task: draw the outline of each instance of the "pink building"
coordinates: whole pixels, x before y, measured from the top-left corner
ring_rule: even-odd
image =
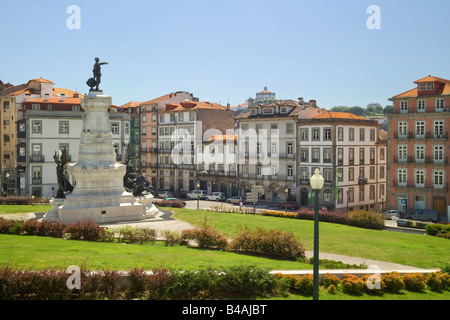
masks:
[[[394,108],[394,113],[388,116],[389,121],[388,146],[389,158],[387,203],[389,208],[405,212],[417,209],[434,209],[439,211],[441,217],[448,219],[450,200],[449,184],[450,180],[450,169],[449,165],[450,153],[450,143],[448,134],[450,130],[450,80],[429,76],[413,82],[417,85],[410,90],[392,97]]]

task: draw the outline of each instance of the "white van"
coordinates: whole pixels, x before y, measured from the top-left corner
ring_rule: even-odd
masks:
[[[215,201],[225,201],[225,197],[224,193],[220,192],[213,192],[212,194],[207,196],[206,199],[206,200]]]
[[[192,190],[187,194],[187,198],[192,199],[206,199],[207,194],[205,190]]]

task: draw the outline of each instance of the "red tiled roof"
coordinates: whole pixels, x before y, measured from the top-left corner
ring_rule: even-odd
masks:
[[[225,107],[220,105],[220,104],[208,102],[188,101],[183,101],[179,103],[171,103],[167,104],[163,112],[180,111],[182,111],[188,109],[209,109],[222,110],[226,110],[226,108]]]
[[[41,98],[24,101],[23,103],[44,103],[53,104],[51,103],[68,104],[79,105],[81,100],[80,98],[67,97],[63,100],[65,101],[61,101],[61,97],[51,97],[47,98]]]
[[[342,112],[332,112],[330,111],[317,116],[313,117],[313,119],[349,119],[364,120],[364,119],[356,115],[350,113]]]
[[[443,84],[443,86],[436,93],[436,95],[450,95],[450,80],[445,79],[436,77],[430,75],[421,79],[414,81],[415,84],[431,82],[437,82]],[[393,96],[390,100],[394,99],[413,98],[417,97],[419,96],[418,91],[418,87],[411,89],[400,94]]]
[[[41,83],[49,83],[54,85],[54,83],[52,81],[45,79],[41,77],[39,78],[30,80],[27,84],[28,84],[32,81],[35,81]]]

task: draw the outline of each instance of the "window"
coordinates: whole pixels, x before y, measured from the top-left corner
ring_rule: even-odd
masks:
[[[255,109],[251,109],[251,115],[256,115],[257,114],[257,110]]]
[[[323,151],[323,162],[326,163],[331,163],[332,161],[332,149],[330,148],[324,148]]]
[[[278,153],[278,144],[276,143],[272,143],[271,146],[271,154],[273,155],[277,155]]]
[[[287,143],[287,154],[289,155],[293,155],[294,151],[293,150],[293,143],[289,142],[291,143]]]
[[[434,90],[434,83],[432,82],[428,82],[430,83],[426,83],[426,90]]]
[[[293,177],[293,166],[287,166],[287,176],[289,177]]]
[[[370,141],[375,141],[375,129],[370,129]]]
[[[194,121],[195,117],[195,113],[191,111],[190,113],[189,111],[189,121]]]
[[[261,143],[257,143],[257,147],[256,150],[257,148],[257,153],[258,155],[262,153],[262,148]]]
[[[408,101],[401,101],[400,104],[400,113],[407,113],[408,111]]]
[[[278,124],[274,123],[272,124],[271,124],[270,128],[271,126],[271,130],[277,130],[278,128]]]
[[[375,164],[375,148],[370,148],[370,164]]]
[[[444,171],[436,170],[433,173],[433,179],[434,183],[433,187],[441,189],[444,185]]]
[[[444,138],[444,134],[445,124],[443,120],[437,120],[439,121],[434,121],[434,138]]]
[[[273,114],[273,108],[264,108],[263,110],[263,114]]]
[[[349,141],[354,141],[354,128],[349,128]]]
[[[331,141],[332,137],[331,139],[331,129],[329,128],[325,128],[324,131],[324,141]]]
[[[398,137],[401,138],[406,138],[407,136],[407,132],[408,128],[407,126],[407,122],[403,121],[402,121],[398,123]]]
[[[397,173],[398,185],[401,186],[406,186],[407,182],[407,169],[398,169]]]
[[[312,131],[312,140],[315,141],[319,141],[320,139],[320,128],[313,128]]]
[[[443,162],[444,158],[444,146],[433,146],[433,150],[434,162],[439,162],[437,163]]]
[[[47,109],[48,111],[52,111],[52,105],[47,105]]]
[[[343,190],[344,189],[340,188],[338,190],[338,204],[342,204],[343,202]]]
[[[344,151],[343,148],[339,148],[337,149],[338,161],[338,165],[343,165],[343,155]]]
[[[365,141],[365,130],[364,128],[360,128],[360,132],[359,136],[360,138],[359,140],[361,141]]]
[[[338,168],[338,173],[337,171],[338,177],[338,182],[343,182],[343,168]]]
[[[364,188],[361,188],[360,190],[359,197],[359,201],[364,201],[365,195]]]
[[[348,202],[354,202],[354,189],[353,187],[349,187],[348,190]]]
[[[374,200],[375,198],[375,185],[371,184],[373,185],[370,185],[369,190],[369,198],[370,200]]]
[[[424,187],[425,185],[425,170],[416,170],[415,173],[415,183],[416,187]]]
[[[159,123],[164,123],[164,114],[160,114],[159,117]]]
[[[32,121],[32,132],[35,133],[42,133],[42,122],[40,121]]]
[[[384,179],[385,177],[385,166],[380,166],[379,169],[379,173],[380,171],[379,175],[380,179]]]
[[[129,122],[125,122],[125,134],[129,134]]]
[[[142,118],[142,122],[146,122],[147,118],[146,115],[143,115]]]
[[[407,146],[405,145],[399,145],[398,148],[397,152],[398,156],[398,161],[401,162],[406,162],[407,160]]]
[[[348,180],[350,181],[354,181],[354,167],[350,167],[348,171]]]
[[[178,121],[182,122],[183,120],[184,122],[184,113],[182,112],[178,114]]]
[[[385,158],[385,148],[380,148],[380,160],[384,160]]]
[[[294,132],[294,126],[291,122],[290,124],[287,124],[286,127],[286,134],[293,134]]]
[[[25,157],[26,155],[26,147],[22,146],[20,146],[19,149],[19,157]]]
[[[111,125],[111,130],[113,134],[119,134],[119,123],[115,122],[112,122]]]
[[[417,139],[421,139],[425,138],[425,121],[417,121],[416,124],[416,137]]]
[[[438,112],[442,112],[444,108],[444,99],[440,98],[436,99],[436,105],[435,105],[437,113]]]
[[[307,148],[301,148],[300,152],[301,160],[299,161],[304,162],[309,162],[309,149]]]
[[[359,153],[360,160],[360,164],[364,164],[365,162],[365,150],[364,148],[360,148]]]
[[[309,130],[307,129],[301,129],[301,140],[303,141],[307,141],[309,140],[308,133]]]
[[[343,127],[339,127],[337,128],[338,136],[338,141],[343,141],[344,132],[344,128]]]
[[[59,121],[59,133],[69,133],[69,122],[67,121]]]
[[[417,103],[417,111],[418,113],[422,113],[426,111],[426,104],[425,100],[418,100]]]
[[[32,110],[40,110],[40,104],[32,104]]]
[[[73,106],[72,107],[72,111],[77,112],[81,111],[81,110],[80,106],[75,105]]]
[[[425,162],[425,146],[423,145],[416,145],[415,148],[415,161],[421,163]]]
[[[375,167],[373,166],[371,166],[369,170],[369,179],[371,179],[371,180],[375,179]]]
[[[320,161],[320,148],[312,148],[312,162],[315,163],[319,163]]]
[[[354,165],[354,148],[349,148],[349,165]]]
[[[323,194],[324,200],[324,202],[328,203],[332,201],[331,200],[332,194],[330,190],[325,190]]]

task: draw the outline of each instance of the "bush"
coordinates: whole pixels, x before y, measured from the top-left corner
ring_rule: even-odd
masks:
[[[8,196],[6,197],[0,197],[0,205],[26,205],[33,204],[33,199],[27,196]]]
[[[342,280],[341,283],[343,290],[343,292],[348,294],[355,295],[362,295],[365,289],[364,289],[366,284],[363,281],[363,280],[354,275],[351,275],[348,274],[344,275]]]
[[[180,245],[182,242],[182,235],[178,232],[173,232],[169,230],[166,230],[162,233],[162,237],[165,243],[165,247],[166,246]]]
[[[38,229],[39,223],[37,220],[31,219],[27,219],[29,220],[25,220],[22,226],[22,233],[29,235],[36,235]]]
[[[185,207],[185,203],[183,201],[179,200],[175,200],[157,199],[153,199],[152,202],[153,205],[164,207],[170,207],[181,208]]]
[[[336,293],[337,289],[338,288],[334,285],[330,285],[327,290],[327,291],[329,294],[333,294],[334,295]]]
[[[299,277],[297,281],[295,282],[294,287],[300,294],[307,295],[312,295],[313,291],[313,275],[309,274],[306,274],[306,275]]]
[[[322,285],[326,288],[327,288],[332,285],[336,287],[337,287],[340,282],[340,279],[336,277],[336,276],[329,273],[326,273],[323,278],[322,281]]]
[[[383,292],[385,285],[380,275],[379,279],[377,276],[371,279],[370,278],[374,275],[364,275],[360,278],[364,284],[364,290],[362,290],[366,293],[374,293],[378,294]],[[371,286],[368,286],[370,282]]]
[[[0,217],[0,233],[4,234],[8,234],[9,232],[10,227],[13,225],[13,220],[11,220]]]
[[[40,236],[45,236],[57,238],[61,238],[64,234],[66,226],[62,223],[58,222],[40,221],[37,227],[37,229],[35,235]]]
[[[156,239],[156,230],[151,229],[147,228],[142,228],[136,227],[127,226],[119,228],[115,231],[118,233],[118,238],[119,242],[130,243],[136,243],[143,244],[149,242],[155,243]]]
[[[152,274],[148,276],[147,281],[147,287],[149,299],[156,299],[160,300],[168,298],[172,283],[174,282],[173,278],[173,274],[170,273],[169,270],[161,267],[162,268],[156,268],[152,270]]]
[[[73,223],[66,227],[64,231],[66,232],[71,240],[97,241],[103,239],[102,234],[104,232],[104,228],[100,227],[98,224],[91,220],[87,220]]]
[[[442,237],[446,238],[450,238],[450,225],[439,224],[435,223],[437,224],[428,224],[425,228],[427,235]]]
[[[404,281],[398,272],[393,272],[385,274],[381,277],[383,282],[385,286],[385,291],[387,292],[394,293],[398,293],[404,289],[405,287]]]
[[[293,232],[285,232],[278,230],[271,230],[267,231],[261,228],[257,228],[256,230],[251,230],[247,227],[246,227],[238,233],[234,240],[230,243],[229,248],[230,250],[240,252],[260,255],[270,257],[292,260],[301,259],[305,257],[303,245],[299,240],[295,239]]]
[[[182,240],[195,240],[200,248],[217,248],[223,250],[227,248],[228,244],[228,239],[224,236],[219,233],[215,230],[207,225],[207,221],[206,217],[201,226],[190,230],[182,230]]]
[[[440,272],[433,272],[429,274],[428,275],[426,279],[426,284],[430,290],[439,292],[444,288],[442,279],[443,281],[442,273]]]
[[[370,229],[380,230],[384,229],[385,224],[383,216],[375,212],[367,211],[353,211],[348,214],[347,221],[348,225],[358,227]]]
[[[403,281],[405,285],[405,289],[412,291],[420,292],[424,290],[425,290],[426,286],[425,276],[423,274],[419,273],[415,273],[411,274],[404,274],[403,277]]]

